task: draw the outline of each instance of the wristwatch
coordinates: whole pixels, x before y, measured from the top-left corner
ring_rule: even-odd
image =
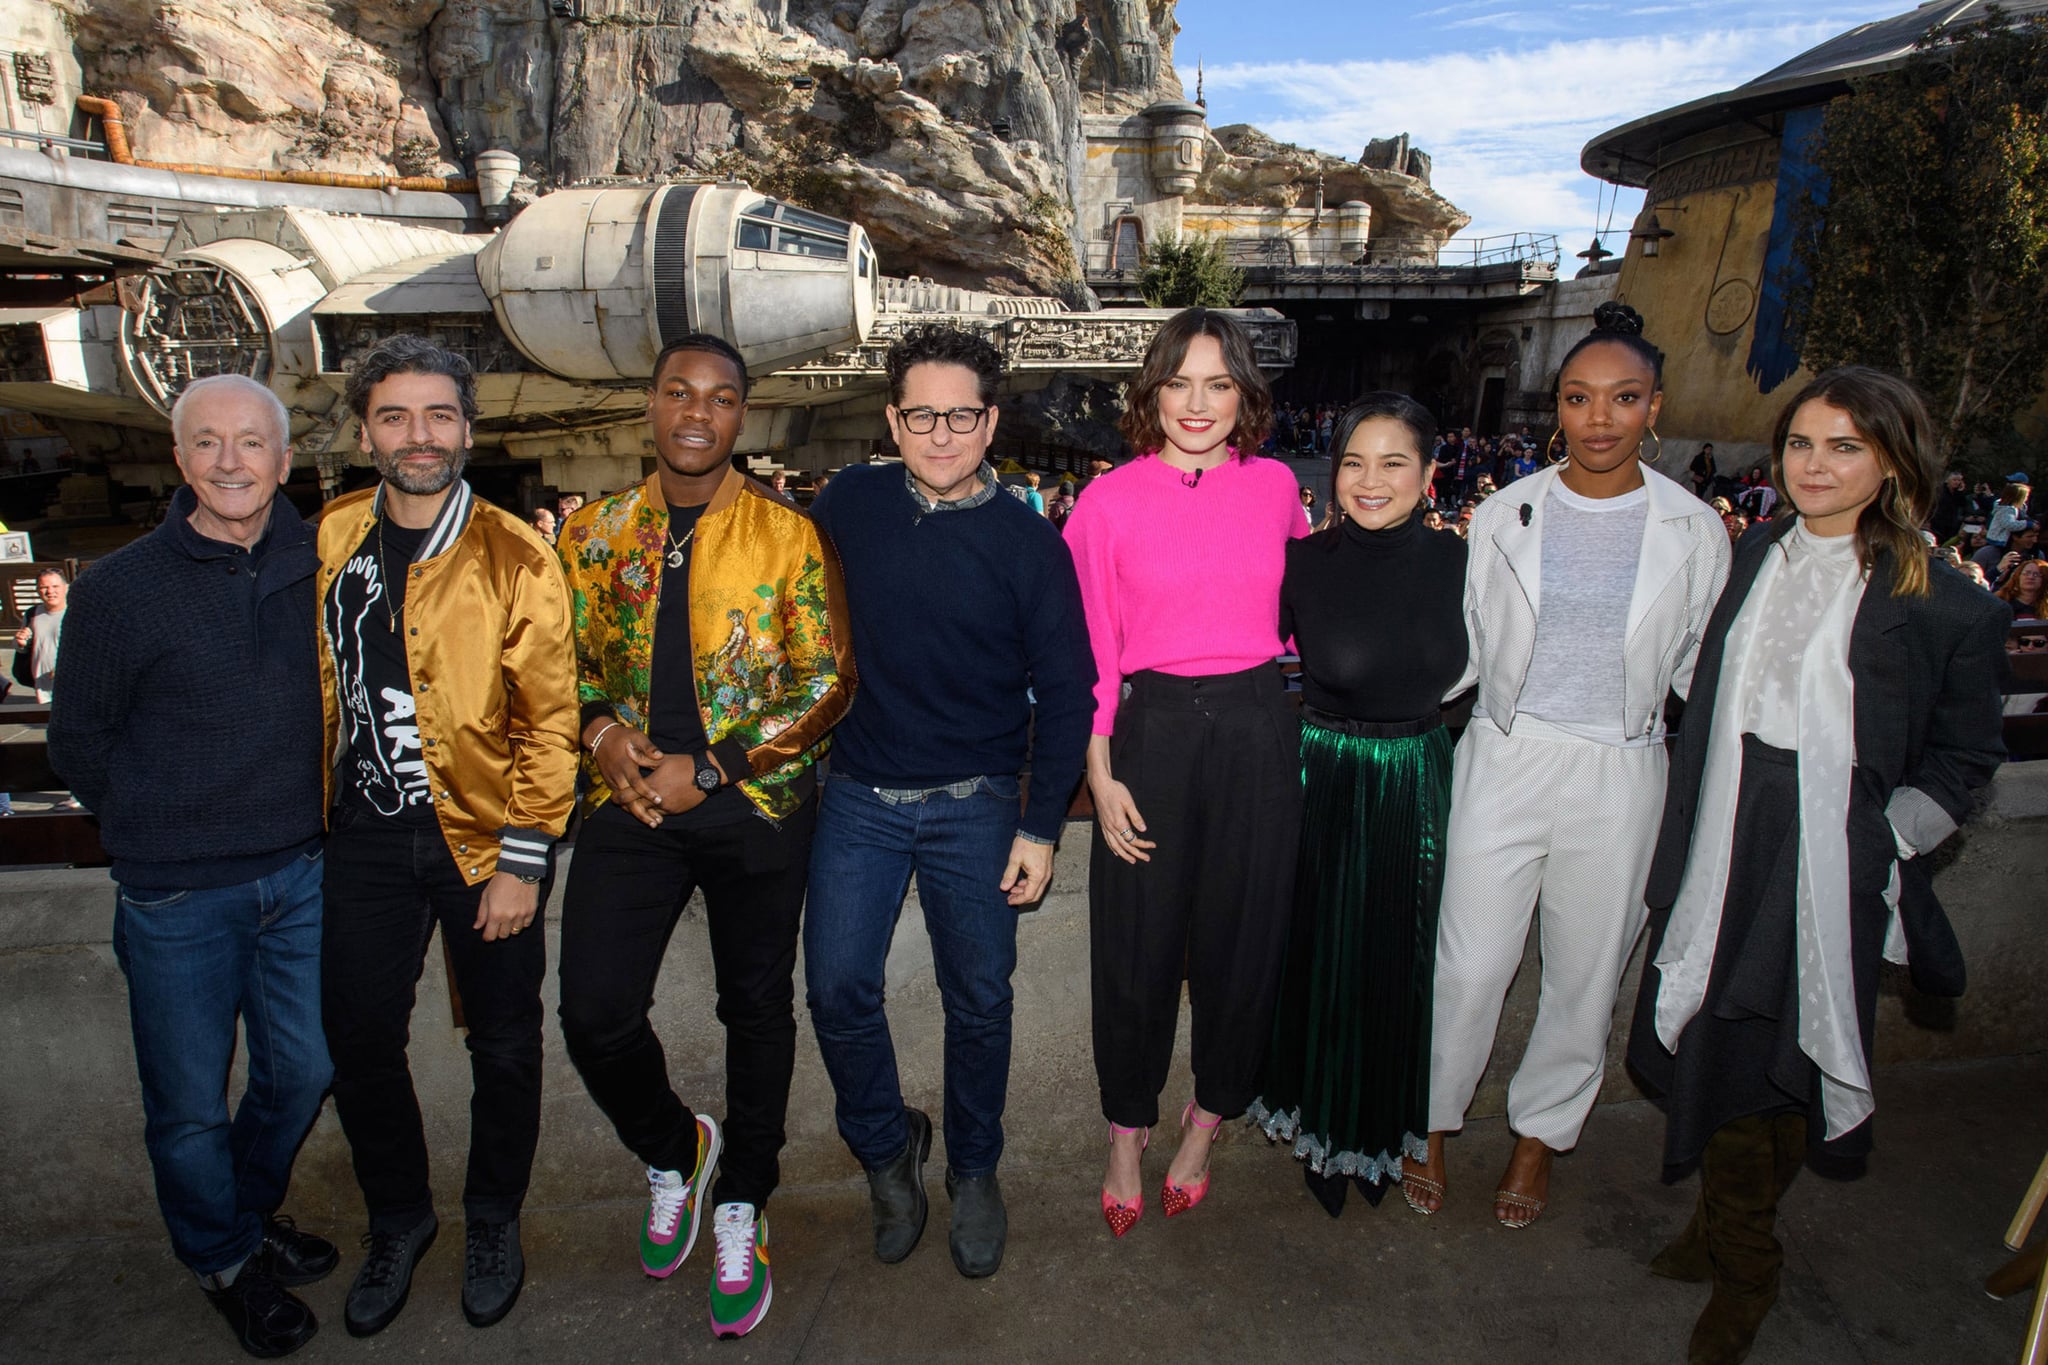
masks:
[[[697,788],[707,795],[717,790],[722,784],[723,780],[717,767],[712,762],[707,751],[698,751],[694,756],[695,768],[694,781]]]

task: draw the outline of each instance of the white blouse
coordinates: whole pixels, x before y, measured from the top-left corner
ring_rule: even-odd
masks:
[[[1782,567],[1765,592],[1753,594],[1740,613],[1740,619],[1750,631],[1756,653],[1752,686],[1744,698],[1740,729],[1779,749],[1799,749],[1799,686],[1806,646],[1815,636],[1830,605],[1851,577],[1860,574],[1854,534],[1827,538],[1812,535],[1803,520],[1778,545],[1785,555]]]

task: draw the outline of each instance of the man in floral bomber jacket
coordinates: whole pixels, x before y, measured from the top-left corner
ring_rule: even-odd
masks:
[[[747,376],[739,353],[718,337],[695,333],[670,344],[658,359],[648,411],[659,462],[646,482],[580,509],[563,524],[556,546],[571,589],[589,794],[564,899],[561,946],[561,1019],[569,1052],[593,1097],[646,1170],[651,1195],[639,1242],[645,1273],[664,1279],[687,1257],[702,1221],[704,1182],[725,1153],[711,1196],[716,1247],[708,1313],[717,1336],[743,1336],[763,1318],[771,1298],[765,1205],[776,1184],[795,1049],[792,979],[817,802],[815,764],[850,701],[855,680],[836,556],[803,511],[731,467],[731,452],[744,422]],[[669,936],[694,888],[705,892],[720,1019],[727,1025],[726,1126],[677,1097],[647,1012]]]

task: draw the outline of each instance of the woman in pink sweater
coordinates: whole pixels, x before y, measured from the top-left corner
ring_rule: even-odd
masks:
[[[1173,317],[1155,336],[1132,391],[1121,429],[1138,458],[1090,483],[1067,523],[1099,676],[1087,770],[1099,834],[1090,874],[1093,1050],[1112,1147],[1100,1206],[1119,1238],[1143,1210],[1141,1161],[1170,1064],[1184,970],[1193,1012],[1191,1047],[1196,1093],[1181,1113],[1180,1145],[1166,1175],[1160,1203],[1169,1217],[1194,1207],[1208,1191],[1210,1150],[1220,1119],[1242,1113],[1255,1095],[1286,941],[1301,791],[1298,725],[1275,664],[1285,544],[1309,531],[1288,466],[1252,455],[1266,439],[1273,403],[1247,334],[1226,315],[1195,308]]]

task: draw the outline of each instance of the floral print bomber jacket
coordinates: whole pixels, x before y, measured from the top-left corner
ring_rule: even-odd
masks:
[[[697,523],[690,563],[690,621],[697,702],[714,756],[760,812],[778,821],[794,811],[802,796],[791,784],[825,752],[828,733],[849,707],[856,681],[837,555],[804,512],[735,470],[729,472]],[[645,730],[648,714],[653,645],[669,519],[657,472],[640,484],[578,509],[561,527],[556,548],[570,587],[580,704],[606,704],[623,723]],[[586,752],[587,812],[612,795]]]

